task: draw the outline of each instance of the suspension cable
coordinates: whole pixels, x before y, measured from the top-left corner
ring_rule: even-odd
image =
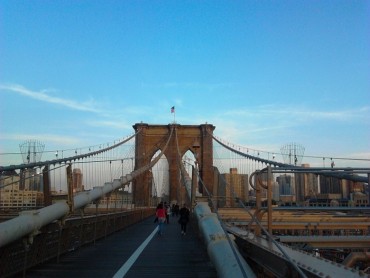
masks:
[[[10,171],[18,169],[23,169],[39,167],[44,166],[49,164],[53,164],[78,160],[87,157],[94,156],[98,154],[106,152],[119,146],[127,142],[136,136],[142,130],[139,130],[139,131],[122,141],[118,143],[111,146],[110,147],[108,143],[108,147],[95,151],[89,152],[85,154],[82,154],[73,156],[65,158],[57,159],[49,161],[37,162],[26,164],[15,165],[5,166],[0,166],[0,172],[5,171]]]

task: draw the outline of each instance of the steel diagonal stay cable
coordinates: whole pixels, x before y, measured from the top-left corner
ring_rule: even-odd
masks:
[[[190,180],[190,178],[184,167],[184,166],[181,162],[181,156],[179,148],[178,141],[177,132],[175,131],[176,142],[177,152],[177,157],[178,155],[177,162],[178,163],[180,170],[182,178],[183,176],[184,182],[185,184],[186,182],[185,180],[186,178]],[[188,189],[185,185],[185,189],[187,190],[189,198],[191,198],[191,192],[188,192]]]
[[[273,238],[269,233],[263,226],[254,214],[252,214],[239,198],[238,199],[235,192],[232,187],[232,186],[229,185],[234,199],[235,197],[238,201],[238,202],[243,208],[251,217],[251,223],[256,222],[257,224],[262,230],[266,235],[271,242],[279,249],[289,262],[297,271],[301,276],[302,277],[306,277],[306,276],[298,266],[293,262],[289,256],[284,250]],[[241,153],[241,152],[227,146],[220,141],[218,140],[212,135],[213,139],[217,141],[220,144],[231,151],[244,156],[250,159],[255,159],[256,161],[263,162],[267,164],[265,160],[258,159],[258,158],[250,155]],[[252,188],[256,189],[251,181],[253,176],[257,173],[257,171],[256,171],[249,177],[249,182]],[[267,170],[267,168],[265,168],[260,171],[258,171],[258,172],[262,172]],[[207,189],[206,190],[207,193],[210,197],[210,195]],[[276,166],[282,163],[276,163],[275,161]],[[260,180],[257,181],[261,181],[259,176],[256,177]],[[200,180],[202,184],[203,184],[203,181],[199,178]],[[225,184],[227,184],[228,183],[224,180]],[[207,188],[204,185],[203,186],[203,188]],[[274,161],[270,161],[268,162],[272,162]],[[224,228],[222,224],[223,230]],[[218,213],[217,214],[219,217]]]
[[[167,148],[173,133],[174,128],[172,127],[166,143],[159,155],[155,158],[147,165],[142,167],[142,168],[135,171],[134,172],[138,171],[142,171],[143,172],[148,170],[152,168],[159,160],[163,155],[165,152]]]
[[[293,262],[289,256],[284,250],[273,238],[270,234],[263,226],[256,216],[256,215],[251,213],[248,208],[244,205],[242,201],[238,198],[238,202],[243,208],[251,217],[251,223],[256,222],[257,224],[265,234],[268,238],[279,250],[286,258],[292,266],[296,269],[299,274],[300,272],[301,277],[306,277],[306,276],[298,266]],[[250,176],[249,180],[250,186],[256,190],[256,189],[251,182],[252,178],[256,173],[261,172],[267,170],[267,168],[265,168],[260,171],[256,171]],[[235,192],[231,188],[234,199],[236,196]],[[259,176],[257,176],[259,182],[260,181],[261,181]]]
[[[274,244],[282,253],[297,271],[299,274],[300,272],[301,277],[306,277],[306,276],[298,266],[293,262],[289,256],[284,250],[273,238],[269,233],[263,226],[255,215],[250,212],[248,208],[244,205],[242,201],[238,198],[238,202],[243,208],[251,217],[252,218],[250,222],[251,223],[256,222],[256,223],[263,231],[266,235]],[[232,193],[234,196],[235,199],[235,193],[233,190]],[[253,175],[258,172],[255,172],[251,175]],[[224,182],[226,183],[225,179]]]
[[[245,209],[248,214],[252,217],[251,222],[251,223],[256,222],[257,224],[263,231],[271,242],[275,243],[274,244],[279,250],[286,258],[291,264],[302,276],[302,277],[306,277],[306,276],[298,266],[293,262],[289,256],[285,251],[271,235],[264,227],[255,215],[251,213],[243,203],[239,200],[239,204]],[[251,175],[249,181],[251,185],[251,183],[252,177],[259,172],[262,172],[267,170],[267,168],[265,168],[260,171],[256,171]]]
[[[228,243],[240,268],[242,272],[244,277],[248,277],[247,273],[245,271],[244,267],[243,267],[239,257],[236,252],[235,247],[230,238],[229,233],[227,233],[225,229],[222,221],[220,221],[220,217],[216,208],[216,212],[217,218],[218,218],[221,225],[221,227],[228,241]],[[198,178],[206,192],[208,196],[208,200],[212,203],[212,207],[214,208],[216,207],[212,198],[212,196],[203,182],[203,181],[199,175],[198,169],[195,167],[194,167],[196,174]],[[176,138],[178,154],[180,157],[180,154],[178,144],[177,135],[176,133]],[[183,165],[180,162],[181,170],[186,172]]]
[[[230,247],[232,251],[243,274],[243,277],[247,278],[248,276],[245,270],[235,249],[235,247],[232,243],[229,235],[226,231],[222,223],[222,221],[218,221],[221,223],[221,227],[228,241]],[[180,158],[180,153],[178,144],[177,133],[175,133],[176,135],[176,140],[178,156],[178,161],[180,166],[181,172],[183,176],[187,176],[189,178],[188,174],[185,169],[182,163],[180,163],[181,159]],[[213,207],[215,207],[215,205],[213,202],[211,194],[205,186],[202,180],[199,175],[199,173],[196,167],[194,167],[197,177],[198,175],[199,180],[203,186],[204,190],[205,189],[208,196],[209,201],[211,202]],[[219,220],[220,218],[217,211],[216,214]]]
[[[269,233],[263,226],[254,214],[252,214],[239,198],[237,198],[238,202],[243,208],[251,217],[251,223],[256,222],[257,224],[266,235],[271,242],[279,249],[289,262],[297,271],[301,276],[302,277],[306,277],[306,276],[298,266],[293,262],[289,256],[284,250],[273,238]],[[255,189],[255,188],[251,182],[251,178],[258,172],[256,171],[250,176],[249,180],[251,187]],[[235,199],[237,197],[232,187],[231,188],[232,194]],[[247,155],[247,158],[254,158],[253,156]],[[227,148],[232,151],[236,151],[231,148]],[[265,168],[260,172],[267,170],[267,168]],[[226,183],[225,179],[224,182]],[[217,142],[221,143],[218,141],[217,141]]]

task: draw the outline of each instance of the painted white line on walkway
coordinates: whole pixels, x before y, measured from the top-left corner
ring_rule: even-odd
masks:
[[[158,227],[157,226],[154,230],[148,237],[138,248],[125,263],[116,273],[113,277],[114,278],[123,278],[130,269],[147,245],[157,232],[158,231]]]

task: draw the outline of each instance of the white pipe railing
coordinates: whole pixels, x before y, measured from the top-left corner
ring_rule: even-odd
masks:
[[[252,278],[256,277],[253,271],[238,251],[235,243],[229,240],[230,235],[227,235],[222,226],[216,214],[211,212],[211,210],[207,202],[198,202],[194,208],[194,214],[197,219],[199,229],[201,232],[206,245],[209,256],[217,271],[218,277],[223,278]],[[192,200],[192,189],[193,183],[184,167],[183,163],[179,163],[181,174],[186,191],[190,200]],[[193,171],[197,171],[197,169],[193,167]],[[179,157],[179,162],[180,161],[180,154]]]
[[[207,251],[217,271],[218,276],[223,278],[256,277],[256,276],[250,266],[246,263],[244,259],[238,251],[236,245],[231,246],[226,234],[221,225],[216,214],[211,212],[211,210],[206,202],[199,202],[194,209],[194,213],[198,221],[199,227],[207,247]]]
[[[0,223],[0,247],[4,246],[22,237],[29,236],[29,242],[32,244],[33,236],[37,234],[40,228],[56,220],[61,219],[69,214],[70,208],[67,201],[59,201],[52,205],[36,210],[21,212],[19,216],[7,221]],[[74,198],[74,209],[82,208],[92,202],[101,198],[106,194],[115,190],[130,182],[131,180],[124,177],[120,179],[115,180],[111,183],[107,183],[101,187],[95,187],[92,190],[78,193]]]

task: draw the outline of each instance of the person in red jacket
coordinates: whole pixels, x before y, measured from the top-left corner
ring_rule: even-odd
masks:
[[[162,235],[163,233],[163,225],[166,220],[166,209],[164,207],[163,203],[160,203],[157,207],[156,212],[156,216],[158,219],[158,235]]]

